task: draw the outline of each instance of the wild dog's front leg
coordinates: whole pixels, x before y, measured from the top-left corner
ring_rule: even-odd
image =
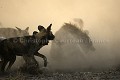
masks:
[[[42,57],[44,61],[44,67],[48,66],[47,65],[47,59],[45,55],[44,57],[44,55],[37,52],[34,54],[39,57]]]
[[[24,59],[26,64],[29,65],[34,65],[39,66],[38,63],[35,58],[34,55],[23,55],[23,59]]]
[[[38,74],[39,72],[39,67],[38,63],[35,58],[34,55],[24,55],[23,58],[24,59],[26,64],[23,65],[23,67],[21,67],[21,70],[31,74]]]

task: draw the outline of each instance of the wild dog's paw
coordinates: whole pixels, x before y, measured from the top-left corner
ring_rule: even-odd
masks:
[[[47,60],[48,59],[44,60],[44,67],[47,67],[47,63],[48,64]]]

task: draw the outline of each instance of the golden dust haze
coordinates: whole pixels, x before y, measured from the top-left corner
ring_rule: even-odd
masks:
[[[89,30],[90,35],[92,39],[96,40],[105,40],[109,42],[102,44],[95,44],[95,46],[98,50],[99,54],[100,53],[96,58],[99,58],[99,56],[103,56],[103,58],[109,55],[109,56],[112,60],[113,56],[114,58],[118,57],[119,54],[120,50],[119,51],[120,45],[120,21],[120,0],[0,0],[0,19],[1,27],[13,27],[17,26],[23,29],[24,29],[29,26],[30,28],[30,34],[35,30],[37,30],[37,26],[40,25],[46,26],[46,27],[51,23],[53,24],[52,29],[54,33],[62,26],[64,22],[68,22],[72,20],[74,18],[79,18],[83,19],[84,23],[84,29],[85,29]],[[105,49],[105,53],[100,51],[104,51]],[[105,54],[107,55],[102,55],[100,54]],[[118,54],[118,55],[114,55],[117,54]]]
[[[83,19],[84,23],[84,28],[89,30],[90,34],[93,38],[101,39],[101,38],[105,40],[106,39],[110,40],[114,38],[112,37],[119,39],[119,35],[120,17],[120,0],[0,0],[0,23],[3,25],[0,27],[13,27],[17,26],[22,28],[23,29],[29,26],[30,28],[30,33],[31,33],[35,30],[37,30],[37,26],[41,24],[42,25],[47,27],[50,23],[53,23],[53,28],[52,26],[53,32],[55,32],[62,26],[64,22],[68,22],[72,20],[74,18],[79,18]]]
[[[119,5],[120,1],[118,0],[0,0],[0,21],[3,25],[5,27],[11,27],[18,26],[22,28],[29,26],[30,28],[30,32],[37,29],[36,27],[40,24],[46,26],[50,24],[51,23],[53,23],[53,30],[54,32],[57,31],[64,22],[69,22],[71,19],[76,18],[82,18],[85,24],[85,28],[89,29],[94,29],[98,31],[99,30],[103,30],[102,34],[106,28],[111,28],[111,26],[116,27],[118,23],[119,24],[120,15]],[[93,30],[91,31],[95,32]],[[104,30],[102,29],[105,28]]]

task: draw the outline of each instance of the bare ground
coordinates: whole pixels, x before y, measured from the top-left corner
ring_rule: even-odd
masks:
[[[42,74],[33,75],[26,73],[21,72],[16,70],[8,72],[4,74],[1,74],[0,76],[0,80],[120,80],[120,72],[113,70],[106,71],[100,72],[60,72],[62,71],[56,72],[58,71],[54,72],[46,71]]]

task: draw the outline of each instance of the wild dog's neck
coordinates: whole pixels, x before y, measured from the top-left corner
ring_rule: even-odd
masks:
[[[36,34],[35,37],[36,39],[40,39],[45,36],[47,35],[47,33],[41,32],[40,32]]]

